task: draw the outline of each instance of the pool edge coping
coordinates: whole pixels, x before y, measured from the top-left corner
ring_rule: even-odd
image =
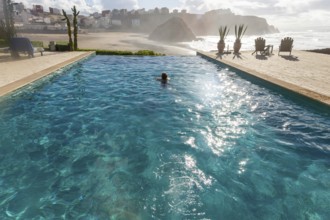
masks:
[[[40,71],[27,76],[23,78],[16,81],[10,83],[1,87],[0,88],[0,97],[2,97],[23,87],[42,78],[51,74],[58,70],[83,59],[95,54],[95,51],[91,51],[89,52],[83,52],[77,56],[74,57],[54,65]]]
[[[319,102],[317,103],[323,104],[329,107],[330,107],[330,97],[308,89],[302,87],[270,76],[264,74],[255,70],[250,69],[240,65],[238,65],[229,61],[221,60],[216,59],[206,54],[201,51],[196,51],[196,55],[200,56],[202,57],[227,66],[238,70],[245,74],[247,76],[251,76],[263,81],[269,83],[278,87],[313,100]]]

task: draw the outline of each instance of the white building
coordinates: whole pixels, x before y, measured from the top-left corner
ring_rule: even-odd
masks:
[[[163,14],[169,14],[169,9],[167,7],[163,7],[160,9],[160,13]]]
[[[155,10],[153,9],[149,9],[147,12],[147,14],[154,14],[155,12]]]
[[[102,28],[109,28],[110,26],[110,17],[106,16],[108,17],[102,17],[97,20],[98,22],[98,26]]]
[[[57,8],[49,7],[49,10],[50,14],[60,15],[61,14],[61,10]]]
[[[141,23],[139,18],[135,18],[131,20],[132,23],[132,27],[140,27]]]
[[[102,14],[98,13],[100,12],[95,12],[91,15],[96,19],[98,19],[102,17]]]
[[[86,28],[93,27],[95,25],[96,21],[93,16],[88,16],[90,17],[85,17],[81,19],[80,18],[80,23],[84,25],[84,27],[88,27]]]
[[[20,16],[22,20],[23,23],[25,24],[29,24],[31,19],[32,19],[32,16],[29,10],[26,10],[22,11],[22,12]]]
[[[145,8],[140,9],[136,10],[138,13],[138,14],[142,15],[143,14],[147,14],[147,11],[146,13]]]
[[[0,19],[4,19],[3,5],[3,1],[1,0],[0,1]]]
[[[23,3],[12,3],[14,13],[19,14],[25,9],[25,7]]]
[[[113,18],[112,20],[111,18],[111,24],[117,26],[121,26],[122,25],[122,21],[121,20],[117,18]]]
[[[48,17],[46,17],[43,19],[45,24],[51,24],[51,19]]]

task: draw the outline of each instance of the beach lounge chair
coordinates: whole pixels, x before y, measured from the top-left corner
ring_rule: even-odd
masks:
[[[256,53],[260,52],[260,54],[265,54],[266,50],[265,52],[266,48],[266,40],[264,38],[260,37],[259,37],[255,39],[255,51],[251,54],[253,55],[254,53],[258,54]]]
[[[273,51],[273,45],[266,45],[266,40],[264,38],[260,37],[259,36],[256,40],[255,38],[255,50],[252,54],[252,56],[255,52],[257,54],[259,51],[261,55],[271,55]]]
[[[290,56],[292,51],[293,45],[293,39],[289,37],[287,37],[283,39],[282,38],[281,43],[279,47],[279,49],[278,56],[280,52],[290,52]]]
[[[10,38],[10,51],[12,56],[14,57],[18,57],[20,52],[22,52],[27,53],[30,57],[34,57],[34,53],[36,52],[40,52],[42,56],[43,54],[44,49],[42,48],[34,48],[29,39],[27,38],[20,37]]]

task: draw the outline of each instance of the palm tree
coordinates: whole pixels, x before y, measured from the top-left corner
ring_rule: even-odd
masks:
[[[72,10],[73,14],[73,27],[74,43],[74,50],[76,51],[78,48],[78,29],[77,16],[79,15],[80,11],[77,12],[75,5],[71,10]]]
[[[1,34],[0,38],[3,38],[5,41],[8,45],[11,38],[16,36],[16,30],[14,24],[14,16],[13,5],[11,0],[0,0],[3,1],[4,22],[3,20],[0,20],[0,34]]]
[[[66,20],[67,26],[67,31],[69,38],[69,48],[71,52],[73,48],[72,34],[71,29],[71,24],[68,16],[64,10],[62,9],[63,16],[66,18],[62,19],[62,20]]]
[[[247,26],[244,26],[244,24],[242,24],[238,26],[236,24],[235,27],[235,35],[236,39],[234,45],[234,53],[239,53],[239,51],[241,47],[241,40],[245,33],[247,29]]]
[[[219,29],[219,33],[220,39],[218,43],[218,53],[221,54],[223,53],[225,46],[225,41],[224,41],[229,32],[229,28],[226,26],[222,27],[222,25]]]

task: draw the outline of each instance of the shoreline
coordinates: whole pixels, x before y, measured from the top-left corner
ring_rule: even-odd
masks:
[[[157,53],[160,53],[168,55],[196,55],[196,51],[188,46],[180,43],[173,43],[161,42],[153,41],[148,39],[148,35],[139,33],[117,32],[99,32],[101,33],[96,33],[78,34],[78,48],[83,49],[97,49],[108,50],[129,51],[136,52],[140,50],[151,50]],[[54,42],[64,41],[68,41],[68,37],[67,34],[38,34],[22,33],[18,36],[27,37],[33,41],[43,41],[44,47],[47,47],[50,41],[56,41]]]
[[[325,48],[321,49],[318,49],[306,50],[307,52],[311,52],[325,54],[330,55],[330,48]]]
[[[157,53],[160,53],[168,55],[196,55],[197,49],[192,48],[188,45],[180,42],[175,43],[165,42],[161,42],[149,40],[147,34],[130,32],[92,32],[90,33],[83,33],[78,35],[78,47],[81,49],[101,49],[105,50],[128,51],[136,52],[139,50],[151,50]],[[19,33],[18,35],[23,37],[27,37],[31,40],[36,41],[41,41],[44,43],[44,47],[47,47],[50,41],[56,41],[54,42],[64,41],[68,41],[68,37],[66,33],[47,34],[41,33]],[[321,49],[315,49],[301,50],[304,51],[316,53],[326,54],[330,55],[330,48],[323,48]]]

